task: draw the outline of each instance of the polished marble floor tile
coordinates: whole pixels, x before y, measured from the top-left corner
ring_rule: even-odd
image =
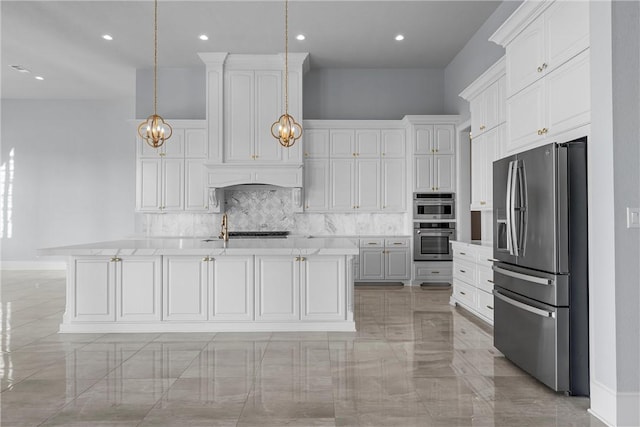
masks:
[[[358,332],[248,333],[57,334],[64,309],[65,273],[56,271],[3,271],[0,310],[2,333],[0,344],[0,425],[5,426],[274,426],[508,426],[600,427],[604,425],[588,414],[589,400],[555,393],[510,363],[492,344],[492,328],[448,303],[451,291],[396,287],[356,287],[354,312]]]

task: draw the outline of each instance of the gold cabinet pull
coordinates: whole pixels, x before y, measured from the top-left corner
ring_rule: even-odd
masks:
[[[118,262],[122,261],[122,259],[118,257],[112,257],[111,260],[111,262]]]
[[[392,244],[397,245],[401,245],[404,243],[400,242],[395,242]]]
[[[438,274],[441,272],[437,271],[433,271],[430,273],[434,274]]]

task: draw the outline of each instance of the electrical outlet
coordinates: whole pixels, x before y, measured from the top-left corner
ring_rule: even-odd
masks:
[[[640,208],[629,208],[628,206],[627,211],[627,228],[640,228]]]

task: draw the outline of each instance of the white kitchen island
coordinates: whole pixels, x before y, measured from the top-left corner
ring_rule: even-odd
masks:
[[[162,239],[151,238],[112,241],[39,250],[40,255],[68,255],[66,307],[60,332],[86,333],[95,332],[208,332],[231,331],[354,331],[352,257],[359,255],[358,247],[348,238],[233,239],[229,241],[173,238]]]

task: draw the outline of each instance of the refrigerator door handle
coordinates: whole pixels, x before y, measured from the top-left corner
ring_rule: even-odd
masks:
[[[510,255],[514,255],[512,247],[512,235],[511,231],[512,227],[511,206],[512,201],[511,196],[512,181],[513,167],[512,167],[514,162],[510,160],[508,168],[507,186],[506,193],[506,233],[507,249]]]
[[[509,177],[509,188],[507,210],[507,214],[510,219],[508,225],[512,251],[511,254],[515,256],[519,256],[518,238],[517,229],[515,218],[515,194],[518,175],[518,161],[517,160],[510,162]]]
[[[548,286],[553,284],[552,280],[540,277],[528,275],[523,273],[516,272],[499,267],[494,265],[493,267],[493,271],[497,272],[504,275],[518,279],[534,283]]]
[[[516,239],[517,243],[517,247],[516,249],[519,254],[523,254],[526,246],[528,205],[526,174],[524,162],[523,160],[521,168],[516,166],[516,177],[517,187],[519,191],[519,199],[518,203],[520,215],[519,213],[518,231]]]
[[[497,290],[493,289],[493,296],[499,299],[506,303],[521,309],[537,315],[543,317],[556,318],[556,313],[534,307],[518,301],[508,297],[502,294]]]

